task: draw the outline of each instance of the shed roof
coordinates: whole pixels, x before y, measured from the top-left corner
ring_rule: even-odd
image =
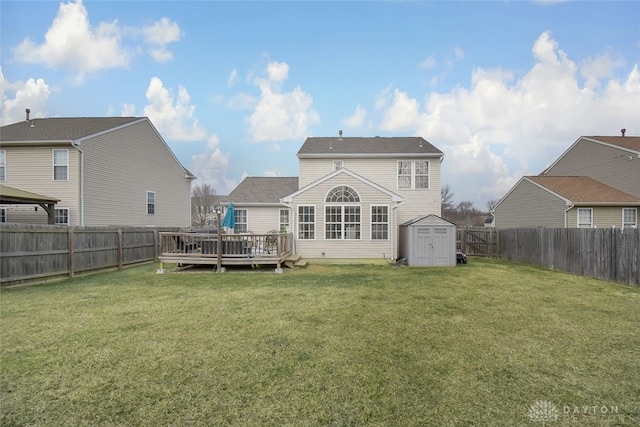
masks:
[[[0,141],[5,142],[19,142],[72,141],[92,135],[137,121],[147,119],[144,117],[76,117],[72,118],[38,118],[27,120],[0,127]]]
[[[586,176],[539,176],[528,176],[524,178],[529,180],[575,203],[592,203],[596,204],[617,203],[623,203],[636,204],[640,203],[640,199],[631,195]]]
[[[298,177],[245,177],[241,183],[226,197],[227,201],[236,204],[280,204],[280,199],[298,190]]]
[[[427,157],[443,157],[443,152],[421,137],[377,137],[311,137],[307,138],[297,154],[299,158],[310,157],[361,156],[369,157],[372,156],[381,156],[388,157],[391,155],[403,156],[410,155],[416,157],[422,156]]]
[[[455,227],[456,225],[434,214],[431,214],[417,217],[400,224],[401,227],[405,226],[422,225],[450,226]]]

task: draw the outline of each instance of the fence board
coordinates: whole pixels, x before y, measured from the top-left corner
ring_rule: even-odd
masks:
[[[640,229],[601,228],[596,229],[541,228],[499,229],[499,244],[501,257],[507,260],[532,264],[551,269],[555,269],[575,274],[640,286]]]

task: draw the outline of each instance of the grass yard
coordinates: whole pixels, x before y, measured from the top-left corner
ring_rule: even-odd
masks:
[[[100,425],[141,426],[413,426],[640,425],[640,289],[502,261],[471,259],[467,266],[429,269],[379,266],[312,266],[278,275],[271,270],[233,270],[217,275],[208,269],[183,271],[169,268],[166,275],[155,275],[156,264],[39,286],[3,290],[0,294],[0,426],[65,426]]]

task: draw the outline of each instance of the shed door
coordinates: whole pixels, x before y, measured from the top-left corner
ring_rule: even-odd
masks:
[[[443,227],[435,227],[432,240],[433,244],[432,250],[433,256],[433,260],[432,265],[437,266],[446,266],[451,265],[451,256],[452,250],[450,242],[450,236],[451,228]]]
[[[415,234],[416,232],[415,258],[416,256],[415,265],[418,266],[433,266],[433,251],[431,233],[431,228],[427,227],[416,227]]]

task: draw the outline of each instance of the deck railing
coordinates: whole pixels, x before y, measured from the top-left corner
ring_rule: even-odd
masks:
[[[217,234],[194,233],[184,232],[166,232],[160,233],[160,258],[165,257],[190,259],[195,258],[203,259],[209,258],[214,259],[218,258],[218,248],[221,247],[221,257],[225,259],[258,258],[280,258],[291,252],[292,234],[221,234],[219,243]]]

